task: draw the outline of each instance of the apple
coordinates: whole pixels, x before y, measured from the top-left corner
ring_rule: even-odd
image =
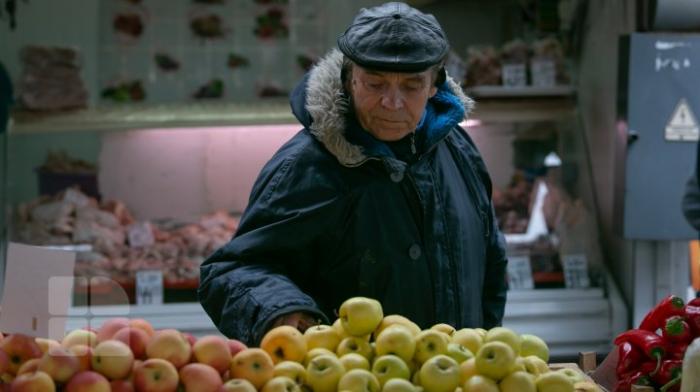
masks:
[[[420,379],[421,385],[426,392],[453,392],[459,386],[460,376],[459,364],[451,358],[443,354],[440,354],[428,359],[420,368]]]
[[[59,346],[49,349],[50,350],[41,357],[39,364],[39,370],[44,372],[50,376],[55,381],[59,383],[65,383],[74,375],[80,371],[81,367],[79,359],[68,349]]]
[[[468,379],[477,374],[476,364],[475,357],[473,357],[465,361],[460,364],[460,385],[463,385]]]
[[[523,362],[526,371],[536,377],[542,374],[550,372],[550,370],[546,362],[545,362],[540,358],[536,356],[528,356],[523,358]]]
[[[179,378],[177,370],[171,362],[160,358],[153,358],[145,360],[141,365],[134,369],[133,382],[136,391],[161,392],[175,392],[178,387]]]
[[[41,361],[41,358],[34,358],[25,362],[21,365],[17,371],[16,376],[27,373],[32,373],[38,371],[39,371],[39,365]]]
[[[229,380],[223,384],[220,390],[222,392],[257,392],[255,386],[245,379],[237,379],[236,378]]]
[[[400,315],[394,314],[385,316],[380,324],[373,333],[375,338],[386,328],[391,325],[398,324],[407,327],[414,336],[421,332],[421,330],[419,326],[409,319]]]
[[[595,382],[589,381],[582,381],[575,384],[574,383],[574,388],[575,392],[601,392],[601,390]]]
[[[0,350],[0,374],[3,374],[9,371],[10,359],[9,357],[4,351]]]
[[[111,386],[108,380],[102,375],[93,371],[84,371],[76,374],[71,378],[65,388],[65,392],[111,392]]]
[[[223,384],[219,371],[208,365],[201,363],[191,363],[182,367],[179,371],[180,382],[184,387],[184,392],[218,392]]]
[[[537,388],[535,382],[535,377],[528,373],[523,371],[517,371],[512,373],[507,376],[500,382],[499,387],[501,392],[537,392]]]
[[[398,378],[409,380],[411,376],[411,373],[407,364],[402,359],[395,355],[385,355],[377,357],[372,365],[372,372],[378,380],[381,386],[384,386],[387,381],[391,379]]]
[[[516,357],[510,346],[500,341],[492,341],[484,344],[478,352],[475,358],[477,372],[494,380],[498,381],[505,377],[511,370],[515,363]]]
[[[349,353],[344,355],[339,358],[347,372],[352,369],[359,369],[370,370],[370,365],[368,359],[361,355],[356,353]]]
[[[483,338],[477,330],[469,328],[464,328],[456,331],[452,336],[452,342],[460,344],[469,350],[473,353],[477,353],[479,349],[483,343]]]
[[[527,370],[525,366],[525,362],[523,357],[516,357],[515,363],[511,369],[511,372],[522,371],[527,372]]]
[[[338,318],[339,319],[336,319],[332,325],[332,327],[341,340],[342,340],[347,337],[351,336],[345,330],[342,325],[342,320]]]
[[[307,366],[310,361],[315,357],[319,355],[326,354],[336,355],[336,354],[324,348],[315,348],[308,351],[303,362],[304,366]]]
[[[463,385],[463,392],[499,392],[499,388],[497,383],[493,380],[489,378],[482,375],[477,374],[467,380]]]
[[[329,350],[335,352],[341,340],[341,338],[333,327],[328,325],[317,325],[308,328],[304,333],[304,337],[306,344],[307,350],[319,347],[328,349]]]
[[[390,379],[386,381],[382,388],[382,392],[417,392],[417,388],[409,381],[405,379],[395,378],[394,379]]]
[[[407,327],[398,324],[394,324],[383,330],[377,337],[375,342],[376,355],[380,356],[390,354],[397,355],[407,363],[411,361],[414,355],[416,347],[415,338]]]
[[[469,359],[474,357],[474,354],[469,350],[460,344],[456,343],[449,343],[447,346],[447,350],[446,354],[452,358],[460,364]]]
[[[338,382],[345,372],[343,365],[335,355],[323,354],[312,359],[307,366],[307,377],[306,384],[315,392],[334,392],[337,390]]]
[[[379,381],[372,373],[367,370],[361,369],[353,369],[347,372],[339,379],[337,390],[339,391],[362,392],[379,392],[381,388]]]
[[[542,339],[537,336],[529,334],[522,334],[521,337],[521,347],[520,356],[525,357],[532,355],[534,355],[542,359],[543,361],[548,362],[549,360],[549,354],[550,356],[548,345]]]
[[[448,324],[444,323],[440,323],[432,326],[430,329],[439,331],[451,337],[454,333],[456,329],[452,326]]]
[[[56,389],[55,383],[48,374],[40,371],[22,374],[18,376],[11,382],[10,389],[13,392],[54,392]],[[15,335],[13,333],[10,337]]]
[[[75,345],[81,344],[82,345],[87,345],[93,348],[97,343],[97,335],[93,332],[88,330],[82,329],[78,329],[70,332],[62,339],[61,344],[64,348],[69,348]]]
[[[273,377],[278,377],[282,376],[287,377],[291,379],[296,383],[300,385],[304,385],[306,378],[306,368],[301,364],[297,362],[289,361],[284,361],[275,365],[273,371]]]
[[[149,338],[153,336],[155,333],[155,331],[151,323],[144,319],[130,319],[129,322],[129,327],[140,329],[144,331],[149,337]]]
[[[231,357],[235,356],[238,352],[242,351],[248,348],[245,344],[238,340],[234,339],[227,339],[227,343],[229,347],[231,355]]]
[[[495,327],[486,332],[486,336],[484,339],[484,343],[499,341],[505,343],[510,346],[516,356],[520,355],[522,340],[520,336],[512,330],[504,327]]]
[[[197,339],[195,336],[188,332],[181,332],[182,335],[189,344],[191,348],[192,347],[193,347],[197,340]]]
[[[113,340],[117,340],[129,346],[135,358],[140,359],[146,359],[146,348],[150,338],[142,329],[131,327],[124,327],[115,333],[112,338]]]
[[[580,372],[574,369],[570,368],[563,368],[556,371],[563,374],[574,384],[575,384],[579,382],[585,381],[585,379],[584,375]]]
[[[274,372],[274,363],[267,352],[259,348],[250,348],[240,352],[233,357],[230,367],[230,376],[233,378],[243,378],[251,382],[258,390],[262,388],[266,382],[273,378]]]
[[[209,365],[215,369],[221,374],[228,370],[229,370],[232,357],[227,339],[214,335],[208,335],[197,340],[193,347],[193,352],[194,358],[197,362]]]
[[[125,380],[114,380],[110,382],[110,384],[111,392],[134,392],[135,390],[133,385],[131,381]]]
[[[350,336],[345,338],[340,342],[336,351],[337,356],[340,357],[350,353],[356,353],[366,358],[371,361],[374,355],[374,351],[369,341],[368,341],[363,337],[358,337]]]
[[[7,354],[9,361],[8,371],[12,374],[16,374],[20,366],[27,361],[34,358],[40,358],[43,353],[33,337],[21,334],[11,334],[0,341],[0,350],[4,351]]]
[[[377,300],[364,297],[353,297],[346,300],[341,304],[338,314],[340,320],[343,328],[349,335],[358,337],[367,335],[373,332],[381,322],[384,316],[381,304]]]
[[[447,353],[447,342],[442,333],[437,330],[430,329],[422,331],[417,335],[415,337],[415,350],[413,358],[422,364],[432,357],[438,355]]]
[[[133,367],[134,357],[129,347],[124,343],[120,341],[111,339],[100,342],[94,349],[92,355],[91,362],[93,370],[96,371],[111,380],[126,378],[131,372]]]
[[[149,359],[154,358],[164,359],[172,363],[177,369],[189,363],[192,351],[192,347],[183,334],[174,329],[165,329],[156,332],[146,346],[146,354]]]
[[[553,371],[538,376],[535,381],[538,392],[574,392],[574,384],[565,373]]]
[[[78,359],[80,372],[85,371],[91,370],[91,363],[92,359],[93,347],[85,345],[78,344],[71,347],[67,349]]]
[[[97,331],[97,339],[98,343],[107,340],[112,339],[114,335],[118,331],[123,328],[129,326],[129,318],[118,317],[120,318],[112,318],[105,321],[102,325]]]
[[[301,332],[297,329],[288,325],[283,325],[269,330],[264,336],[260,344],[260,348],[266,351],[270,356],[275,364],[287,360],[302,362],[306,356],[307,350],[305,339]]]
[[[277,376],[268,381],[262,388],[261,392],[301,392],[301,387],[291,379],[285,376]]]
[[[35,342],[37,343],[40,348],[42,352],[42,354],[45,354],[49,349],[50,348],[57,347],[61,347],[60,343],[57,341],[53,339],[39,338],[35,338]]]

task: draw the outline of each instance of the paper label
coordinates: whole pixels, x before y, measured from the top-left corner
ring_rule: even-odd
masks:
[[[522,87],[526,86],[527,82],[526,68],[525,64],[504,64],[502,67],[502,82],[505,87]]]
[[[127,231],[127,235],[130,247],[135,248],[145,247],[153,245],[155,241],[153,231],[150,223],[146,222],[137,222],[129,225]]]
[[[513,290],[522,289],[534,289],[534,283],[529,256],[510,256],[508,259],[507,272],[509,285],[509,289]]]
[[[695,142],[700,139],[700,128],[698,124],[697,119],[694,114],[689,105],[685,99],[681,99],[675,109],[665,129],[665,138],[669,141],[682,141]]]
[[[567,288],[586,288],[590,287],[590,280],[588,270],[588,265],[586,256],[583,254],[571,254],[569,255],[564,255],[562,261],[565,278],[565,283]]]
[[[532,84],[533,86],[542,87],[552,87],[556,85],[556,67],[554,61],[547,59],[533,59],[531,62]]]
[[[136,277],[136,301],[138,305],[158,305],[163,303],[163,273],[159,270],[146,270],[137,272]]]

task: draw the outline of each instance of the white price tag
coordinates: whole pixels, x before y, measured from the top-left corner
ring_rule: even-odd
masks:
[[[553,60],[547,59],[533,59],[531,62],[532,84],[533,86],[542,87],[552,87],[556,85],[556,66]]]
[[[503,86],[508,87],[524,87],[527,83],[527,79],[526,68],[525,64],[504,64],[502,67],[502,82]]]
[[[569,255],[564,255],[562,261],[565,278],[565,283],[567,288],[586,288],[590,287],[590,283],[587,260],[585,254],[571,254]]]
[[[127,231],[127,235],[130,247],[135,248],[144,247],[153,245],[155,241],[152,226],[147,222],[138,222],[132,224],[128,226]]]
[[[508,258],[507,272],[509,285],[509,289],[513,290],[522,289],[534,289],[534,283],[529,256],[512,256]]]
[[[154,304],[158,305],[163,303],[163,273],[159,270],[146,270],[144,271],[138,271],[136,275],[136,300],[138,305],[149,305]]]

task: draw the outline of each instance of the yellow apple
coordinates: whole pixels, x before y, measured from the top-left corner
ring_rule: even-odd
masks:
[[[345,330],[342,325],[342,322],[340,318],[337,318],[332,325],[332,327],[341,340],[342,340],[347,337],[351,336]]]
[[[537,336],[528,334],[522,334],[521,337],[521,347],[520,356],[524,357],[534,355],[542,359],[543,361],[548,362],[549,360],[549,354],[550,356],[548,345],[542,339]]]
[[[507,376],[500,382],[499,387],[501,392],[537,392],[537,388],[535,382],[535,377],[528,373],[523,371],[515,371]]]
[[[304,366],[307,366],[310,361],[314,358],[319,355],[326,354],[336,355],[335,353],[328,350],[324,348],[316,348],[308,351],[303,362]]]
[[[353,369],[346,372],[339,381],[337,391],[362,392],[379,392],[381,388],[378,380],[372,373],[367,370],[361,369]]]
[[[426,392],[453,392],[459,386],[460,374],[459,365],[455,360],[445,355],[441,354],[430,358],[420,367],[420,379],[421,385]]]
[[[172,329],[164,329],[156,332],[149,341],[146,347],[146,354],[149,359],[154,358],[164,359],[172,363],[176,368],[180,368],[189,362],[192,354],[192,348],[188,340],[178,330]]]
[[[505,377],[511,370],[515,362],[516,357],[512,349],[505,343],[498,341],[492,341],[484,344],[478,352],[475,358],[477,372],[494,380],[498,381]]]
[[[13,380],[8,390],[15,392],[54,392],[56,389],[55,383],[48,374],[40,371],[29,373],[25,373],[18,376]]]
[[[388,315],[383,318],[382,321],[373,333],[375,338],[386,328],[391,325],[398,324],[402,325],[408,328],[414,336],[421,332],[421,330],[419,326],[409,319],[400,315],[394,314],[392,315]]]
[[[275,376],[265,384],[260,392],[301,392],[301,387],[291,379],[285,376]]]
[[[584,375],[580,372],[574,369],[570,368],[563,368],[556,371],[563,374],[574,384],[575,384],[579,382],[585,381],[585,379]]]
[[[185,392],[219,392],[219,391],[223,384],[219,371],[208,365],[200,363],[189,363],[181,368],[179,371],[179,378]]]
[[[339,358],[347,372],[352,369],[359,369],[370,370],[370,365],[368,359],[361,355],[356,353],[349,353],[344,355]]]
[[[222,392],[258,392],[254,385],[247,380],[238,378],[239,379],[233,379],[229,380],[225,383],[223,385],[220,390]]]
[[[267,352],[259,348],[248,348],[235,355],[231,363],[230,374],[231,378],[243,378],[251,382],[258,390],[262,388],[266,382],[273,378],[274,372],[274,363]]]
[[[232,358],[231,352],[226,338],[215,335],[209,335],[202,337],[196,341],[192,348],[194,358],[197,362],[209,365],[222,374],[229,369]]]
[[[377,337],[375,342],[376,346],[376,355],[380,356],[389,354],[393,354],[398,356],[406,362],[410,362],[413,358],[415,352],[416,346],[415,338],[407,327],[398,324],[394,324],[383,330]]]
[[[536,356],[528,356],[523,358],[523,362],[525,369],[525,371],[535,376],[536,377],[542,374],[548,373],[550,370],[546,362],[545,362],[540,358]]]
[[[297,362],[289,361],[284,361],[279,363],[274,366],[273,376],[276,377],[282,376],[287,377],[291,379],[299,385],[304,385],[306,378],[306,371],[305,367],[301,364]]]
[[[415,337],[415,350],[413,358],[422,364],[432,357],[447,353],[447,342],[444,337],[442,332],[440,332],[436,329],[423,330],[417,335]]]
[[[351,336],[342,340],[338,346],[336,353],[339,358],[349,353],[356,353],[361,355],[371,361],[374,355],[374,351],[369,341],[366,340],[365,337],[357,337]]]
[[[129,322],[129,326],[133,328],[135,328],[143,330],[149,337],[153,337],[155,333],[154,329],[151,324],[151,323],[146,320],[142,319],[131,319]]]
[[[474,354],[469,350],[460,344],[456,343],[449,343],[447,346],[447,350],[446,354],[452,358],[460,364],[465,361],[469,359],[474,357]]]
[[[444,323],[440,323],[432,326],[430,329],[436,330],[444,333],[451,337],[454,333],[456,329],[452,326],[448,324]]]
[[[35,338],[21,334],[11,334],[0,341],[0,350],[4,351],[7,355],[9,360],[8,372],[12,374],[16,374],[20,366],[27,361],[34,358],[40,358],[43,354],[38,344],[36,343]]]
[[[333,327],[328,325],[317,325],[308,328],[304,333],[304,339],[306,343],[307,350],[319,347],[328,349],[329,350],[335,352],[341,340],[341,338]]]
[[[403,379],[394,378],[389,380],[383,385],[382,392],[417,392],[417,388],[410,381]]]
[[[35,342],[37,343],[41,350],[44,355],[50,348],[57,347],[61,347],[60,342],[57,341],[53,339],[37,338],[35,338]]]
[[[382,387],[383,387],[388,380],[398,378],[409,380],[411,376],[411,373],[407,364],[402,359],[395,355],[385,355],[377,357],[372,365],[372,371]]]
[[[114,335],[118,331],[123,328],[129,326],[129,319],[120,317],[121,318],[113,318],[106,320],[98,330],[96,335],[98,343],[107,340],[112,339]]]
[[[574,392],[574,384],[564,373],[558,372],[547,372],[549,373],[542,374],[536,378],[537,392]]]
[[[480,375],[475,375],[468,379],[463,385],[463,392],[499,392],[499,388],[497,383],[493,380],[487,377]]]
[[[335,355],[324,354],[316,357],[311,360],[308,365],[306,371],[307,378],[306,383],[315,392],[334,392],[337,390],[338,382],[345,372],[343,365]]]
[[[106,340],[99,343],[93,350],[91,361],[93,370],[96,371],[111,380],[122,379],[126,378],[130,373],[132,369],[134,360],[133,354],[128,346],[121,341],[113,340]]]
[[[41,358],[34,358],[25,362],[21,365],[17,371],[16,376],[18,376],[22,374],[31,373],[35,373],[33,372],[39,371],[39,365],[41,361]]]
[[[480,335],[482,338],[482,340],[485,339],[486,335],[488,331],[482,328],[475,328],[475,331],[480,334]]]
[[[42,357],[38,365],[38,370],[42,371],[49,375],[53,380],[59,383],[65,383],[74,375],[79,372],[81,367],[79,359],[70,351],[62,347],[58,346],[49,349]]]
[[[483,343],[483,339],[481,335],[477,330],[469,328],[464,328],[456,331],[452,336],[452,342],[460,344],[469,350],[473,353],[477,352]]]
[[[266,351],[272,359],[274,363],[278,363],[287,360],[299,362],[303,361],[307,352],[306,342],[301,332],[295,328],[287,325],[283,325],[269,330],[264,336],[260,344],[260,348]]]
[[[124,327],[113,335],[112,339],[120,341],[129,346],[135,358],[140,359],[146,359],[146,348],[150,339],[149,335],[142,329],[134,327]]]
[[[477,374],[476,365],[476,360],[474,357],[465,361],[460,364],[460,385],[463,385],[468,379]]]
[[[70,332],[62,339],[61,344],[63,347],[68,348],[78,344],[85,345],[92,347],[96,346],[97,342],[97,336],[94,332],[82,329],[78,329]]]
[[[364,297],[354,297],[348,299],[342,303],[339,309],[338,316],[345,331],[352,336],[358,337],[367,335],[373,332],[381,322],[384,316],[381,304],[377,300]]]
[[[575,392],[602,392],[600,388],[593,382],[589,381],[583,381],[576,383],[574,386]]]
[[[505,343],[510,346],[516,356],[520,354],[522,342],[520,335],[519,335],[512,330],[504,327],[496,327],[488,330],[486,336],[484,339],[484,343],[499,341]]]
[[[152,358],[145,361],[139,366],[134,369],[133,382],[136,391],[147,391],[174,392],[178,389],[179,378],[178,371],[172,363],[164,359],[158,358]]]

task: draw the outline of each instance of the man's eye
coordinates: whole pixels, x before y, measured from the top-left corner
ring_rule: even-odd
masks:
[[[368,87],[370,87],[372,89],[381,89],[383,85],[382,83],[368,83]]]

